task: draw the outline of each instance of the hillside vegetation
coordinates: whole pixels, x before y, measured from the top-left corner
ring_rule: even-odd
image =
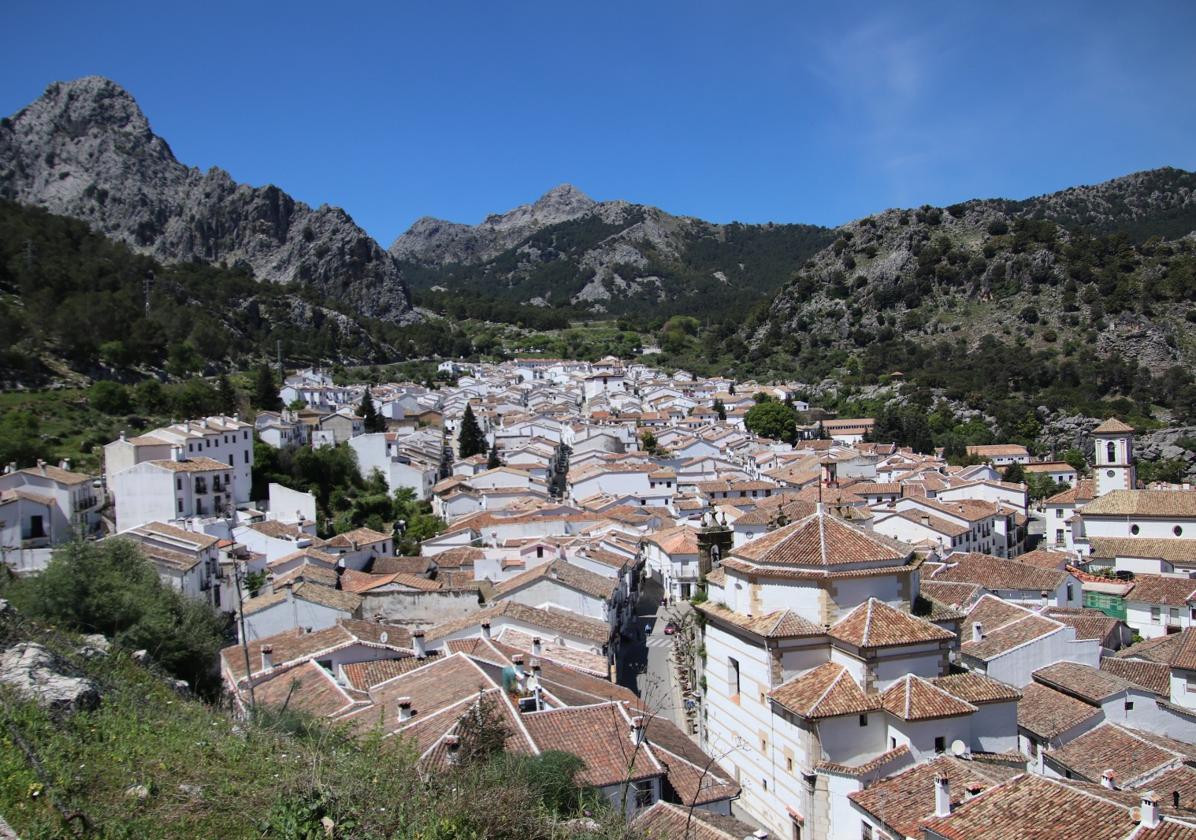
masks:
[[[0,812],[24,840],[78,836],[146,840],[185,838],[285,838],[295,840],[326,838],[409,838],[413,840],[528,840],[632,838],[622,820],[571,782],[580,760],[560,752],[527,758],[499,752],[482,753],[456,768],[426,776],[417,768],[415,749],[403,739],[351,739],[332,727],[285,710],[263,711],[248,720],[236,720],[223,710],[176,693],[153,666],[142,666],[119,648],[99,657],[69,634],[38,625],[6,608],[0,616],[0,647],[29,641],[46,646],[70,673],[92,679],[102,694],[98,708],[61,718],[0,688]],[[591,817],[573,822],[583,807]]]

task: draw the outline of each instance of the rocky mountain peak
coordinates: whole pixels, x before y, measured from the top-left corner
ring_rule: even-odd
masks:
[[[167,262],[197,259],[248,267],[258,279],[309,285],[370,317],[402,321],[411,318],[410,299],[395,262],[342,211],[327,206],[314,210],[274,186],[252,187],[236,183],[227,172],[213,167],[206,174],[177,162],[166,141],[156,135],[134,98],[118,84],[105,78],[95,76],[51,84],[40,98],[0,124],[0,198],[33,205],[87,222],[94,230]]]

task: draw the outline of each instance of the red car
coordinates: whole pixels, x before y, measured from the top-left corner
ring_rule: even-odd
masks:
[[[678,628],[675,622],[670,622],[664,627],[664,633],[667,635],[671,635],[677,632]]]

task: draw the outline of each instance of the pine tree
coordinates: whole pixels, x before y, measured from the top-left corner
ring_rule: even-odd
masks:
[[[721,422],[726,420],[726,409],[724,404],[720,399],[716,399],[713,404],[713,408]]]
[[[254,404],[261,410],[279,411],[282,407],[282,402],[276,382],[269,366],[264,363],[258,366],[254,394]]]
[[[226,375],[222,374],[218,379],[217,385],[218,399],[220,411],[226,416],[230,416],[236,413],[238,402],[238,397],[237,393]]]
[[[492,445],[490,449],[487,464],[487,469],[494,469],[503,466],[503,462],[500,458],[497,451],[496,445]]]
[[[367,392],[363,399],[359,409],[359,413],[363,420],[364,431],[367,433],[385,432],[386,428],[385,419],[377,413],[372,398]]]
[[[467,404],[461,423],[458,439],[458,457],[463,459],[486,452],[486,440],[472,410],[472,406]]]

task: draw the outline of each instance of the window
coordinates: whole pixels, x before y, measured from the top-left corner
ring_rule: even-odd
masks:
[[[890,737],[890,749],[896,749],[896,745],[897,746],[895,737]]]
[[[874,833],[872,825],[867,822],[861,822],[861,840],[874,840]]]
[[[633,782],[631,786],[634,792],[635,808],[644,808],[652,805],[654,799],[651,781],[643,781],[639,782]]]
[[[1185,687],[1186,693],[1196,693],[1196,676],[1189,675],[1185,681]]]
[[[177,502],[177,512],[182,514],[183,510],[183,501],[184,500],[180,499]]]
[[[768,783],[767,779],[762,779],[762,787],[764,791],[768,791]]]
[[[1156,606],[1157,607],[1151,607],[1151,622],[1155,624],[1160,623],[1161,619],[1161,608]]]
[[[1115,475],[1115,471],[1113,470],[1108,470],[1106,474],[1108,478],[1113,478]]]
[[[944,736],[936,736],[934,743],[934,749],[937,755],[938,754],[944,753],[946,749],[946,741]]]
[[[1064,533],[1064,529],[1056,529],[1055,536],[1055,541],[1056,545],[1063,545],[1065,541]]]
[[[176,490],[180,491],[183,489],[182,478],[177,476],[176,481]]]
[[[1131,700],[1126,700],[1124,704],[1124,709],[1128,712],[1133,710],[1134,706],[1134,702]]]
[[[250,455],[249,450],[245,450],[244,455],[244,461],[247,465],[249,463]]]
[[[860,714],[859,717],[859,726],[864,727],[868,725],[868,714]]]
[[[1181,536],[1183,532],[1183,528],[1179,525],[1175,525],[1173,529],[1173,534],[1177,537]]]
[[[1056,508],[1055,513],[1056,518],[1061,518],[1065,515],[1063,509],[1057,509]]]
[[[1106,447],[1106,459],[1108,463],[1113,463],[1117,462],[1116,445],[1114,442],[1110,441]]]
[[[1169,608],[1169,617],[1172,622],[1179,622],[1179,608]]]
[[[1072,601],[1074,596],[1073,593],[1073,585],[1069,582],[1066,587],[1066,595],[1068,602]]]
[[[768,746],[767,739],[762,737],[760,740],[760,748],[762,753],[767,753]]]
[[[1131,526],[1130,531],[1132,535],[1138,535],[1140,531],[1140,527],[1136,524]]]
[[[738,696],[740,692],[740,669],[738,660],[732,657],[728,657],[728,666],[729,670],[728,677],[728,683],[733,695]]]
[[[786,756],[786,772],[792,773],[794,768],[794,764],[792,756]]]
[[[802,840],[802,828],[800,823],[796,819],[792,819],[792,840]]]

